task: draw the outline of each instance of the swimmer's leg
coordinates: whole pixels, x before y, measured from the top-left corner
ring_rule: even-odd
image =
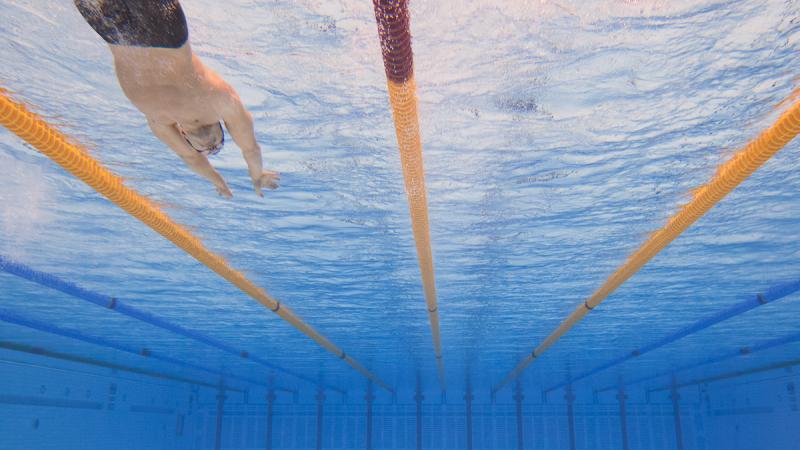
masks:
[[[142,47],[179,48],[185,44],[188,38],[188,30],[184,13],[178,0],[73,0],[78,10],[97,33],[109,44],[128,46]]]

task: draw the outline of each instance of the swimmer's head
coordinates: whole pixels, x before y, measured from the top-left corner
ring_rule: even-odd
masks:
[[[218,153],[224,145],[224,131],[221,123],[217,123],[208,125],[203,125],[195,127],[184,127],[178,124],[178,129],[188,144],[198,152],[210,155],[214,155]]]

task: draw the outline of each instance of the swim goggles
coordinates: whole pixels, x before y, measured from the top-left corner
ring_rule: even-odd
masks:
[[[217,123],[220,128],[221,138],[220,142],[209,148],[199,149],[194,146],[190,140],[187,134],[181,126],[177,123],[177,128],[179,132],[186,142],[191,147],[200,154],[204,154],[208,156],[213,156],[217,154],[221,151],[224,146],[225,140],[225,136],[224,129],[221,123]]]

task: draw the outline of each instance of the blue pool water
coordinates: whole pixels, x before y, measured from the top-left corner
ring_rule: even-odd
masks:
[[[0,0],[0,86],[48,120],[238,269],[390,386],[395,393],[370,385],[358,372],[2,128],[0,139],[0,449],[468,449],[795,449],[800,441],[797,385],[800,381],[800,195],[800,141],[793,141],[607,299],[512,383],[492,396],[492,387],[589,296],[725,162],[795,101],[800,62],[800,2],[782,0],[412,1],[411,22],[447,389],[443,392],[438,378],[371,1],[183,0],[194,51],[234,86],[253,115],[266,166],[281,173],[281,187],[260,199],[251,190],[244,161],[233,143],[212,161],[234,190],[233,200],[221,199],[157,140],[118,86],[109,51],[68,0]]]

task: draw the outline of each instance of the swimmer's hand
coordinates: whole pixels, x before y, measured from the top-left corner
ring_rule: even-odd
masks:
[[[272,190],[276,189],[278,186],[278,182],[280,179],[280,175],[276,172],[264,170],[258,178],[253,178],[253,184],[255,191],[260,197],[264,197],[262,190],[264,188]]]
[[[232,192],[224,181],[221,183],[223,184],[215,185],[218,194],[223,197],[230,199],[233,195]]]

